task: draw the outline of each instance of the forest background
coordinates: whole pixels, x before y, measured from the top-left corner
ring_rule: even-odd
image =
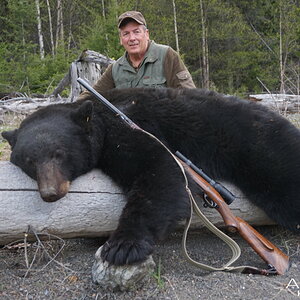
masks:
[[[127,10],[139,10],[145,15],[150,33],[150,37],[158,43],[167,44],[179,52],[192,75],[197,87],[209,88],[222,93],[235,94],[245,96],[250,93],[273,92],[299,94],[300,90],[300,0],[83,0],[1,0],[0,9],[0,92],[22,92],[30,95],[34,93],[50,94],[67,72],[71,62],[75,60],[84,49],[95,50],[115,60],[125,52],[119,43],[117,24],[117,16]]]

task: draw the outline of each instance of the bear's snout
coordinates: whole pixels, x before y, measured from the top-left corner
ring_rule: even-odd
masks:
[[[65,195],[59,195],[58,191],[53,187],[49,187],[45,188],[39,189],[40,194],[43,200],[47,202],[54,202],[58,200],[64,196]]]
[[[40,194],[42,199],[47,202],[53,202],[58,200],[65,196],[69,192],[70,183],[63,175],[60,170],[57,164],[56,164],[51,161],[42,164],[38,167],[37,172],[37,181]]]

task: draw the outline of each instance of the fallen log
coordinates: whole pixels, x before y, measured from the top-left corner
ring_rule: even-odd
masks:
[[[298,95],[282,94],[256,94],[254,95],[249,95],[249,99],[256,102],[260,103],[265,106],[269,107],[271,109],[284,114],[289,113],[299,113],[300,111],[300,96]]]
[[[28,232],[29,227],[39,234],[54,235],[64,238],[85,237],[97,237],[106,236],[116,228],[121,211],[125,204],[125,198],[120,189],[113,183],[111,179],[98,170],[94,170],[76,179],[71,185],[69,193],[63,198],[56,202],[52,203],[44,202],[39,195],[36,182],[30,178],[17,167],[6,161],[0,161],[0,245],[4,245],[19,239],[24,239],[24,233]],[[263,212],[245,199],[239,191],[230,189],[241,198],[233,202],[230,206],[234,214],[244,219],[252,225],[265,225],[274,224]],[[218,226],[222,226],[223,222],[217,211],[210,208],[202,208],[206,215],[212,222]],[[195,217],[193,223],[193,227],[199,228],[203,226]]]

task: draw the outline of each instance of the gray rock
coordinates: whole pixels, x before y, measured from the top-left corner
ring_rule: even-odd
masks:
[[[103,288],[107,290],[114,291],[123,291],[134,290],[142,286],[145,279],[153,272],[156,265],[153,259],[150,255],[147,260],[141,263],[136,264],[132,265],[116,266],[112,265],[110,267],[107,261],[103,262],[100,255],[102,248],[101,246],[97,251],[95,255],[95,261],[92,268],[92,278],[95,283],[99,284]]]

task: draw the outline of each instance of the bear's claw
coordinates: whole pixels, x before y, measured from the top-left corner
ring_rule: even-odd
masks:
[[[106,261],[113,265],[124,265],[129,264],[139,263],[146,260],[149,255],[153,252],[153,244],[145,239],[141,240],[132,240],[124,238],[120,239],[115,239],[111,238],[103,246],[101,254],[101,258]]]

